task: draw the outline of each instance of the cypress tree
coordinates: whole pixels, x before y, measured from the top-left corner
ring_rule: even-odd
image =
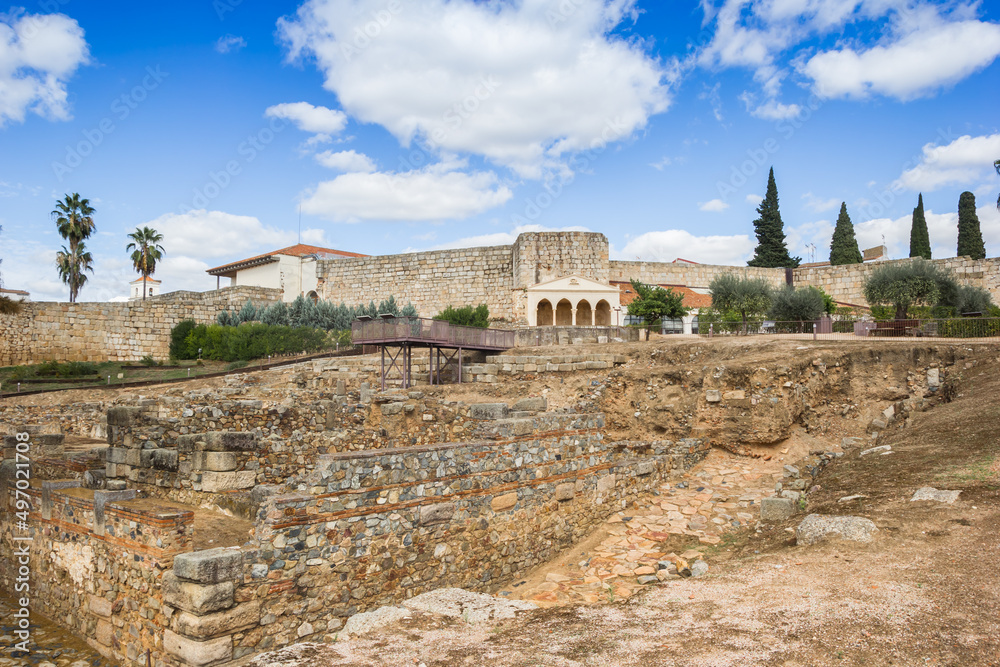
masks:
[[[958,242],[957,253],[959,257],[968,256],[974,259],[984,259],[986,255],[985,249],[976,208],[975,197],[973,193],[966,191],[960,195],[958,211]]]
[[[846,208],[846,202],[842,202],[841,209],[832,238],[831,244],[830,265],[861,264],[863,260],[856,238],[853,225]]]
[[[910,239],[910,257],[922,257],[927,260],[931,259],[931,249],[921,193],[918,196],[918,205],[913,211]]]
[[[748,266],[777,268],[784,267],[798,267],[801,258],[792,258],[789,254],[786,244],[784,231],[779,209],[777,190],[772,166],[769,176],[766,194],[757,210],[759,218],[754,221],[755,234],[758,240],[754,258],[748,262]]]

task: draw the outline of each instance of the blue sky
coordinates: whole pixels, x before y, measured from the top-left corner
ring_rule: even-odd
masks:
[[[62,244],[49,213],[65,193],[79,192],[96,207],[97,234],[88,241],[96,268],[80,299],[100,301],[124,296],[133,274],[124,249],[128,231],[149,224],[165,235],[166,256],[157,272],[165,290],[215,288],[204,269],[295,243],[303,242],[369,254],[508,243],[522,230],[586,229],[607,234],[616,258],[742,264],[752,255],[754,214],[773,164],[790,249],[805,259],[825,260],[840,203],[846,202],[863,248],[886,241],[894,258],[907,255],[910,213],[923,192],[935,258],[955,255],[958,197],[966,189],[976,193],[988,255],[1000,255],[1000,218],[995,207],[1000,181],[991,164],[999,156],[1000,10],[990,2],[899,0],[705,0],[685,3],[630,0],[321,0],[257,3],[242,0],[154,3],[44,0],[10,8],[0,17],[0,266],[4,287],[29,290],[35,300],[65,300],[68,290],[58,281],[53,258]]]

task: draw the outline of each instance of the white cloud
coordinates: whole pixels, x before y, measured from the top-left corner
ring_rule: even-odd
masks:
[[[838,208],[841,204],[841,200],[836,198],[824,199],[817,197],[810,192],[801,196],[805,201],[805,207],[814,212],[821,213]]]
[[[729,208],[730,205],[720,199],[714,199],[703,203],[699,203],[699,210],[707,212],[721,212]]]
[[[923,147],[921,160],[918,165],[902,173],[894,185],[914,191],[930,192],[947,185],[956,185],[971,188],[973,183],[993,171],[993,163],[1000,155],[1000,133],[976,137],[964,135],[944,146],[928,143]]]
[[[751,194],[746,195],[745,199],[746,203],[752,204],[755,206],[757,206],[762,202],[764,198],[763,196],[751,193]]]
[[[860,247],[865,248],[881,245],[883,236],[889,249],[890,258],[897,259],[909,257],[909,239],[913,216],[909,214],[895,219],[881,218],[854,225]],[[937,259],[957,256],[957,211],[938,214],[926,209],[925,216],[932,248],[932,256]],[[1000,212],[996,208],[991,199],[987,199],[987,204],[976,209],[988,257],[1000,255]]]
[[[10,121],[23,122],[27,113],[31,112],[50,120],[68,120],[70,116],[68,100],[67,83],[77,69],[90,61],[89,47],[84,37],[84,31],[75,20],[60,14],[43,15],[21,14],[16,10],[10,14],[0,14],[0,128]]]
[[[360,154],[353,150],[339,152],[325,151],[314,156],[317,162],[323,166],[345,172],[357,172],[370,173],[376,171],[377,167],[370,157],[364,154]]]
[[[248,45],[243,37],[235,36],[227,33],[225,36],[219,38],[215,45],[215,49],[218,53],[225,54],[232,52],[237,52]]]
[[[372,220],[389,221],[422,221],[466,218],[503,204],[513,196],[509,187],[501,185],[493,172],[478,172],[466,173],[452,169],[462,167],[465,163],[449,163],[406,172],[347,173],[319,184],[313,191],[306,193],[302,205],[303,212],[337,222],[356,222]]]
[[[478,3],[465,0],[419,0],[403,3],[396,13],[387,10],[383,0],[308,0],[293,17],[280,19],[277,30],[288,46],[290,59],[312,55],[325,77],[325,88],[335,93],[343,109],[362,122],[382,125],[406,147],[416,140],[436,151],[480,155],[534,179],[550,170],[565,171],[564,157],[604,143],[625,140],[646,126],[650,116],[665,111],[671,102],[667,86],[677,78],[676,70],[648,56],[641,41],[628,41],[614,34],[615,28],[636,16],[635,0],[577,0],[560,4],[536,0],[514,3]]]
[[[422,250],[437,250],[461,248],[485,247],[503,245],[512,245],[521,233],[535,232],[571,231],[590,232],[589,228],[578,226],[573,226],[554,228],[533,224],[516,226],[508,232],[498,232],[467,237],[432,246]],[[417,252],[422,249],[408,248],[403,252]]]
[[[915,0],[725,0],[717,11],[713,3],[702,3],[706,21],[714,20],[715,31],[711,42],[685,60],[685,65],[715,69],[736,67],[750,69],[764,99],[759,104],[752,93],[740,96],[753,116],[769,120],[781,120],[799,115],[799,106],[780,102],[782,83],[793,71],[809,80],[817,96],[862,98],[875,94],[906,100],[931,94],[989,65],[1000,53],[1000,25],[976,19],[980,3],[963,0],[941,4]],[[816,53],[815,38],[837,39],[837,48]],[[852,38],[849,34],[872,36]]]
[[[309,140],[309,145],[328,142],[332,136],[341,132],[347,125],[347,116],[341,111],[321,106],[315,106],[305,101],[295,103],[284,103],[268,107],[265,111],[265,116],[288,120],[294,123],[298,129],[315,134]]]
[[[748,235],[718,236],[696,236],[684,230],[673,230],[648,232],[630,240],[620,252],[616,251],[612,252],[612,259],[656,261],[668,262],[680,257],[700,263],[732,266],[743,265],[752,257],[755,243]]]
[[[295,243],[295,233],[264,226],[256,217],[236,215],[224,212],[199,209],[183,214],[169,213],[138,225],[152,227],[164,236],[162,244],[166,252],[165,257],[186,257],[198,259],[222,259],[226,261],[236,261],[252,250],[269,251]]]
[[[664,167],[671,165],[673,161],[670,157],[665,156],[660,160],[654,163],[650,163],[649,165],[659,171],[663,171]]]
[[[816,54],[802,66],[801,72],[813,79],[813,89],[819,96],[827,98],[844,97],[864,98],[874,93],[906,100],[928,95],[940,88],[954,83],[991,64],[1000,54],[1000,25],[973,20],[950,23],[942,23],[914,31],[896,41],[863,50],[848,48]]]

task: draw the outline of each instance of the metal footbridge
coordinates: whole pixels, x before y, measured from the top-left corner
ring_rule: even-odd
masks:
[[[453,325],[445,321],[414,317],[396,317],[383,315],[375,319],[364,317],[356,319],[352,325],[352,340],[355,345],[379,345],[381,355],[380,376],[381,388],[384,392],[388,378],[401,380],[401,387],[407,388],[413,385],[412,364],[412,348],[429,348],[429,384],[441,384],[448,374],[461,384],[463,351],[502,351],[514,347],[515,335],[514,330],[502,330]]]

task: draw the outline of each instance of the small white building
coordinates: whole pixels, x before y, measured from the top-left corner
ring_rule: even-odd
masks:
[[[145,292],[145,298],[150,298],[160,294],[161,281],[150,278],[144,279],[140,277],[130,283],[130,290],[129,301],[142,300]]]
[[[530,326],[616,326],[620,323],[620,290],[616,287],[607,285],[576,275],[569,275],[534,285],[525,289],[527,318]]]
[[[209,275],[217,276],[217,287],[221,287],[220,281],[223,276],[231,279],[230,286],[243,285],[282,289],[284,292],[283,301],[292,302],[300,295],[317,298],[317,285],[316,262],[320,260],[360,257],[367,256],[360,254],[302,244],[297,245],[231,263],[208,270]]]
[[[27,302],[31,301],[29,292],[21,290],[16,290],[0,288],[0,296],[6,297],[14,301]]]

